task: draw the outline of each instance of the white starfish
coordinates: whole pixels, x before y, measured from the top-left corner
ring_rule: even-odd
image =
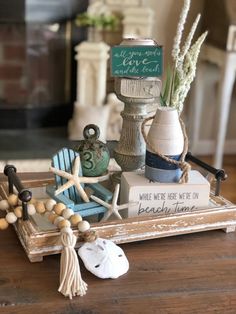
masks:
[[[101,181],[107,180],[109,175],[106,175],[98,177],[87,177],[79,176],[80,162],[80,155],[75,158],[74,164],[72,169],[72,173],[67,172],[50,166],[50,170],[55,174],[67,179],[68,181],[57,189],[55,192],[55,196],[63,192],[71,187],[75,185],[81,197],[85,202],[89,202],[89,199],[82,186],[81,187],[81,183],[97,183]]]
[[[92,195],[89,197],[109,210],[106,212],[101,220],[102,221],[106,221],[113,213],[118,219],[122,219],[121,215],[119,214],[119,210],[121,210],[129,207],[129,203],[124,204],[120,205],[117,204],[119,193],[120,188],[120,184],[117,184],[113,195],[112,202],[111,204],[104,201],[97,197],[93,195]]]

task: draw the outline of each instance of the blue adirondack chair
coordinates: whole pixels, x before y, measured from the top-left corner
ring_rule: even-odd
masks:
[[[48,195],[52,198],[58,202],[64,203],[67,207],[72,209],[77,212],[83,217],[91,216],[96,214],[103,214],[107,209],[99,204],[95,202],[91,202],[85,203],[81,198],[75,186],[70,187],[69,189],[56,196],[55,197],[55,192],[59,187],[67,182],[68,180],[58,175],[55,175],[55,185],[51,186],[47,186],[46,190]],[[67,148],[63,148],[54,155],[52,159],[52,166],[58,169],[63,170],[67,172],[72,172],[73,165],[75,158],[80,154],[72,150]],[[100,184],[98,183],[85,185],[92,190],[94,195],[102,199],[107,202],[112,199],[112,192],[111,192]],[[82,175],[82,169],[80,169],[79,174]],[[99,215],[100,219],[101,215]]]

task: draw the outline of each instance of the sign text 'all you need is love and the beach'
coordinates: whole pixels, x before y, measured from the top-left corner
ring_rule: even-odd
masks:
[[[158,46],[114,46],[111,50],[111,68],[112,76],[130,77],[158,77],[162,75],[162,47]]]

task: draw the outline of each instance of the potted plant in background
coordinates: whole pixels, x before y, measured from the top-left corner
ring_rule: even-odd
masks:
[[[146,140],[147,145],[145,175],[151,180],[162,182],[185,182],[189,179],[187,173],[189,168],[188,164],[184,161],[188,146],[188,141],[183,121],[179,118],[184,106],[184,102],[196,73],[196,65],[201,47],[207,35],[206,31],[192,44],[193,37],[200,19],[200,13],[196,18],[184,43],[181,48],[181,43],[184,27],[189,10],[191,1],[185,0],[177,28],[177,32],[174,41],[172,53],[173,64],[167,71],[166,81],[160,99],[160,104],[154,117],[148,118],[148,120],[154,118]]]
[[[88,27],[88,41],[94,42],[98,42],[104,40],[105,33],[109,31],[113,31],[117,29],[119,25],[119,18],[111,12],[107,6],[103,2],[98,1],[88,6],[87,12],[77,15],[75,22],[77,26],[84,27]]]

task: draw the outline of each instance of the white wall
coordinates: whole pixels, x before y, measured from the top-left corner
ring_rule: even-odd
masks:
[[[178,23],[179,15],[182,9],[183,1],[179,0],[147,0],[149,6],[154,10],[155,14],[155,24],[153,30],[153,36],[159,44],[164,46],[165,59],[165,63],[169,61],[172,48],[173,40],[175,36],[176,28]],[[193,0],[186,24],[184,37],[189,30],[197,14],[202,11],[203,4],[203,0]],[[195,34],[199,34],[200,30],[198,28],[198,32]]]
[[[155,23],[153,31],[153,36],[159,44],[164,45],[164,62],[165,68],[170,59],[171,51],[179,16],[183,3],[181,0],[149,0],[145,2],[155,11]],[[204,107],[201,120],[201,126],[200,140],[198,144],[198,152],[201,153],[208,154],[213,153],[215,148],[214,141],[216,135],[217,127],[215,123],[216,101],[216,96],[218,84],[218,77],[219,73],[217,68],[214,66],[209,64],[207,67],[206,78],[206,87]],[[227,139],[225,148],[225,152],[232,153],[236,153],[236,89],[234,88],[233,96],[231,105],[231,109],[227,133]],[[187,31],[189,30],[194,19],[199,12],[201,13],[203,9],[203,4],[204,0],[192,0],[191,7],[185,29]],[[186,108],[188,114],[191,104],[191,92],[186,102]],[[201,30],[201,25],[199,25],[198,32],[195,34],[199,35]]]

